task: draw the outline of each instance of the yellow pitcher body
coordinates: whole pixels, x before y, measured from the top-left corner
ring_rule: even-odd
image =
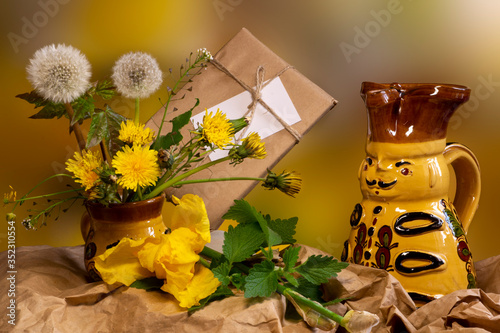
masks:
[[[366,147],[366,157],[362,162],[358,174],[362,196],[361,202],[356,204],[350,219],[351,229],[349,237],[345,243],[342,259],[353,263],[386,270],[398,279],[417,304],[422,304],[459,289],[475,288],[475,272],[471,253],[466,237],[466,233],[477,207],[480,191],[480,177],[479,164],[471,151],[461,144],[447,144],[445,136],[447,122],[459,102],[455,102],[452,109],[437,110],[444,115],[436,117],[436,110],[426,103],[426,99],[435,97],[434,104],[441,98],[460,98],[467,100],[469,90],[460,86],[454,91],[455,86],[445,86],[444,91],[439,91],[441,85],[417,91],[419,85],[380,85],[365,82],[361,92],[369,111],[369,129]],[[455,196],[450,195],[450,167],[454,169],[457,181]],[[427,114],[434,112],[429,121]]]

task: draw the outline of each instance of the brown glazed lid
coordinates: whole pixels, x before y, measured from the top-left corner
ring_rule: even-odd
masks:
[[[361,88],[361,96],[365,103],[368,113],[368,140],[374,142],[403,143],[412,143],[430,141],[446,138],[448,122],[457,108],[468,100],[470,95],[470,89],[464,86],[447,84],[410,83],[383,83],[363,82]]]

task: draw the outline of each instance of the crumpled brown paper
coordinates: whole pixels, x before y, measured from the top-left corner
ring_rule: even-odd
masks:
[[[88,282],[83,264],[83,246],[65,247],[34,246],[16,248],[15,294],[16,312],[15,326],[8,323],[9,317],[5,316],[6,306],[10,302],[4,278],[1,285],[0,303],[2,307],[0,322],[0,332],[222,332],[316,332],[302,321],[282,296],[278,295],[268,298],[246,299],[241,295],[214,302],[205,308],[190,315],[184,309],[179,308],[174,298],[164,293],[125,288],[116,291],[93,305],[87,305],[116,288],[100,282]],[[382,321],[373,332],[500,332],[500,256],[476,262],[479,289],[457,291],[417,309],[398,281],[385,271],[356,265],[351,265],[323,287],[329,300],[339,297],[350,298],[342,303],[328,308],[342,315],[349,309],[364,310],[376,313]],[[316,249],[303,246],[300,255],[301,260],[312,254],[325,254]],[[7,272],[7,252],[1,252],[0,257],[0,271]],[[336,332],[345,332],[344,328],[338,328]]]

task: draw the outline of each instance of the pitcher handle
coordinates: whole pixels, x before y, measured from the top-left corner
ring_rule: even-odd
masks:
[[[470,149],[463,145],[458,143],[449,143],[444,150],[444,156],[447,164],[451,165],[455,172],[456,178],[456,191],[453,203],[463,228],[466,233],[477,209],[480,196],[481,188],[480,170],[478,161]]]

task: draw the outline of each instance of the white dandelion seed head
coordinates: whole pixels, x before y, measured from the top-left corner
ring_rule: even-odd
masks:
[[[27,67],[28,79],[39,95],[46,99],[56,103],[70,103],[86,92],[90,85],[89,81],[91,76],[91,67],[86,57],[76,48],[62,44],[55,45],[53,44],[44,47],[35,52],[34,56],[30,59],[30,63]]]
[[[111,77],[118,91],[127,98],[146,98],[158,90],[162,82],[162,73],[156,60],[148,54],[140,52],[130,52],[120,57],[115,64],[113,68],[113,73]]]

